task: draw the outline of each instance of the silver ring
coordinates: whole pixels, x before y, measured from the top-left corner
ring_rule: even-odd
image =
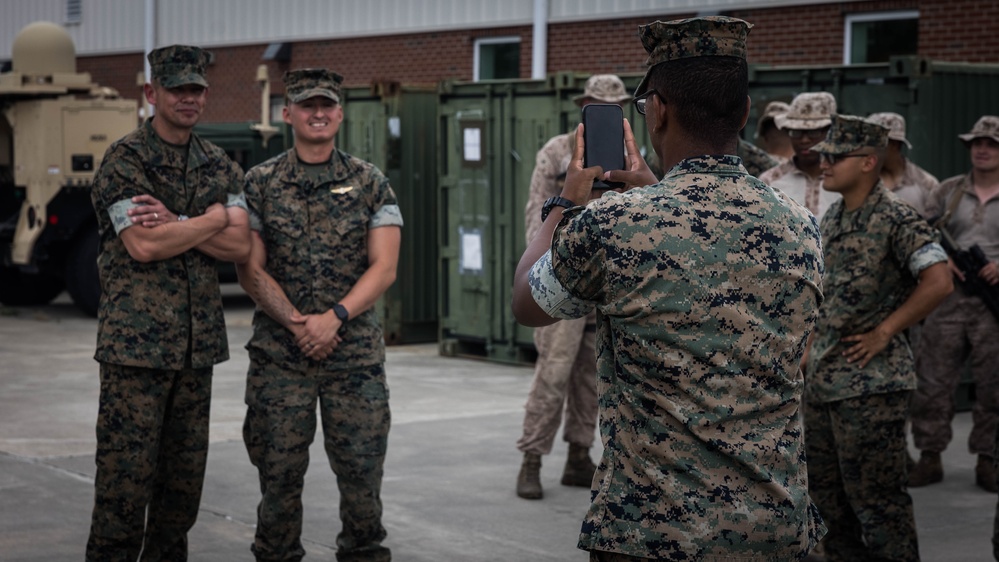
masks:
[[[158,213],[156,212],[154,212],[154,219],[158,219]]]

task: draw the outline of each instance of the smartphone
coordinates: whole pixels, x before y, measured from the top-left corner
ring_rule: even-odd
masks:
[[[599,165],[604,171],[625,169],[625,152],[624,145],[623,112],[620,106],[613,104],[588,104],[582,108],[582,120],[584,127],[584,167]],[[610,182],[596,180],[593,185],[593,189],[611,189],[619,187],[623,187],[624,183]]]

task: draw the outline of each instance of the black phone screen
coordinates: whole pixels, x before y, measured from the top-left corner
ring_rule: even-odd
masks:
[[[582,119],[584,127],[584,167],[600,165],[604,171],[625,169],[624,137],[623,124],[623,112],[620,106],[613,104],[588,104],[582,108]],[[610,184],[599,180],[594,183],[594,188],[601,189],[610,189],[624,184]]]

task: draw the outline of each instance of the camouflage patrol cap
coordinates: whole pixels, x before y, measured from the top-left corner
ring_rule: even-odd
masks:
[[[589,98],[601,103],[616,104],[631,98],[626,89],[623,82],[618,76],[611,74],[597,74],[589,77],[585,84],[583,93],[574,97],[573,100],[577,105],[581,105],[582,101]]]
[[[792,101],[786,114],[775,116],[775,123],[780,129],[812,130],[824,128],[831,124],[831,117],[837,110],[835,98],[829,92],[811,92],[798,94]]]
[[[999,116],[984,115],[980,118],[969,133],[959,135],[959,137],[966,145],[978,138],[989,138],[999,143]]]
[[[188,84],[196,84],[208,88],[208,83],[205,77],[206,73],[206,68],[211,59],[210,53],[198,47],[183,45],[173,45],[151,51],[147,56],[150,65],[152,77],[158,81],[164,88],[172,88]]]
[[[324,68],[315,68],[313,69],[299,69],[286,72],[283,77],[287,96],[291,103],[300,103],[312,97],[324,97],[340,103],[340,90],[344,77],[339,74]]]
[[[773,122],[776,116],[784,114],[791,108],[787,103],[780,101],[771,101],[766,106],[762,114],[758,120],[754,136],[758,138],[762,130],[769,124]]]
[[[686,58],[710,56],[726,56],[746,58],[746,39],[752,25],[740,19],[723,16],[706,16],[665,22],[657,21],[639,27],[639,33],[643,46],[649,55],[646,63],[649,69],[636,90],[636,97],[646,93],[650,73],[656,65],[667,62]]]
[[[825,139],[811,148],[813,152],[828,154],[845,154],[864,147],[885,148],[888,143],[889,128],[867,120],[861,117],[834,114],[831,119],[832,125]]]
[[[891,112],[882,112],[870,114],[867,118],[869,121],[880,124],[888,128],[889,132],[888,136],[889,140],[893,140],[901,142],[911,149],[912,145],[906,138],[906,121],[900,114]]]

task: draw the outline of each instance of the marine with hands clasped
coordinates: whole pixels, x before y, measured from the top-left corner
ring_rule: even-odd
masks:
[[[258,470],[262,494],[253,549],[257,560],[299,560],[306,554],[301,541],[304,479],[309,463],[309,447],[315,437],[318,402],[325,449],[339,488],[342,531],[335,537],[339,562],[384,562],[391,559],[390,549],[382,544],[387,532],[382,524],[381,486],[390,422],[383,333],[373,305],[395,280],[403,221],[395,194],[384,174],[373,165],[335,148],[334,138],[345,115],[340,95],[343,76],[326,69],[305,69],[286,72],[284,119],[295,132],[294,148],[251,169],[245,177],[252,232],[252,249],[249,261],[237,269],[241,285],[258,305],[253,318],[253,335],[247,346],[250,358],[246,392],[247,413],[242,433],[251,461]]]

